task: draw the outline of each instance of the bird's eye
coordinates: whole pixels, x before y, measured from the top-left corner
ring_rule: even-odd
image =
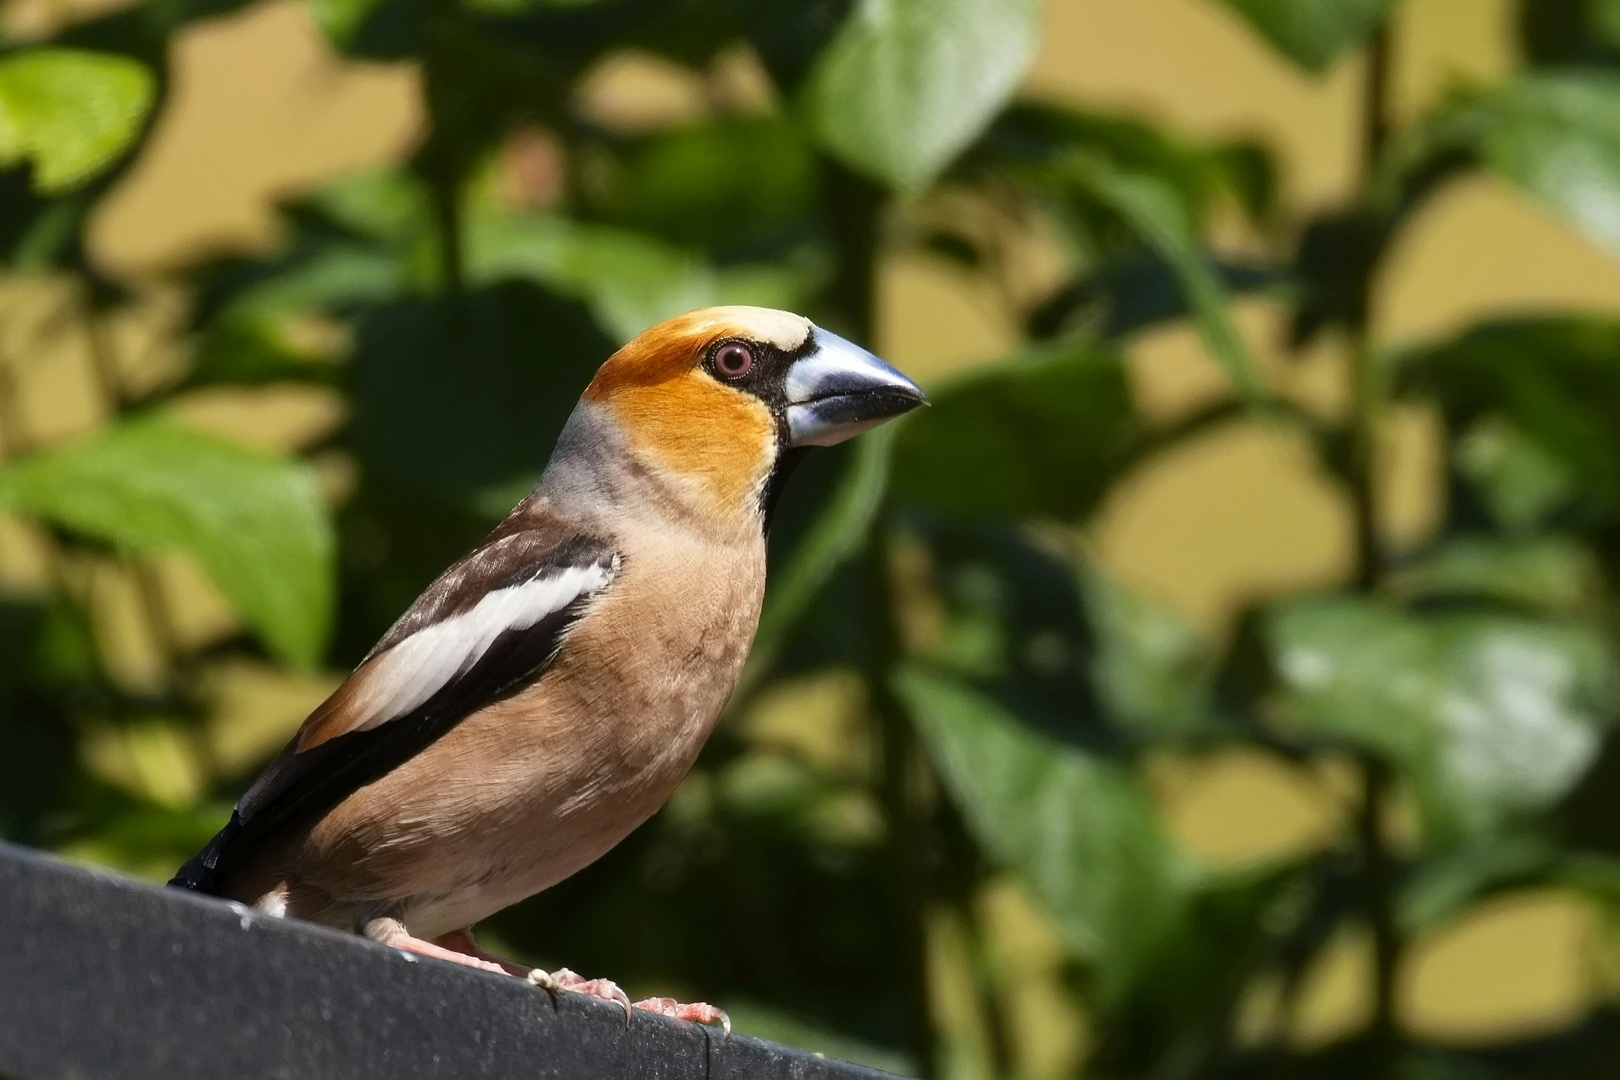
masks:
[[[754,360],[752,352],[745,344],[733,342],[721,346],[714,355],[713,364],[715,371],[724,378],[732,380],[740,379],[750,371]]]

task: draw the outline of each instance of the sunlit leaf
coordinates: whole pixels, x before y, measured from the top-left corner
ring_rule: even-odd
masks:
[[[333,605],[333,540],[326,503],[312,470],[301,463],[244,449],[159,417],[121,423],[74,445],[24,458],[0,468],[0,505],[140,553],[180,551],[194,558],[237,612],[278,656],[307,668],[316,664],[322,655]]]
[[[1140,436],[1120,361],[1114,354],[1069,348],[1050,349],[973,373],[933,394],[934,405],[909,419],[897,442],[894,485],[897,495],[934,508],[980,517],[1003,515],[1080,519],[1094,507]]]
[[[1383,24],[1399,0],[1217,0],[1239,14],[1277,50],[1308,71],[1323,73],[1339,58],[1359,45]]]
[[[1608,639],[1588,627],[1493,615],[1411,616],[1366,600],[1312,599],[1286,604],[1269,617],[1267,633],[1284,693],[1278,708],[1299,734],[1333,738],[1373,750],[1401,764],[1417,784],[1429,841],[1441,844],[1460,835],[1489,832],[1547,806],[1567,792],[1593,760],[1616,699],[1614,660]]]
[[[1463,155],[1484,165],[1498,177],[1576,227],[1611,254],[1620,255],[1620,76],[1597,69],[1524,74],[1486,90],[1460,94],[1434,111],[1411,132],[1393,144],[1384,162],[1381,186],[1391,189],[1400,175],[1409,175],[1446,155]]]
[[[1040,29],[1038,0],[860,0],[819,61],[807,91],[811,123],[823,142],[851,166],[899,190],[916,190],[926,186],[975,138],[1013,91],[1036,53]]]
[[[57,193],[73,187],[106,167],[126,150],[139,133],[155,94],[154,78],[144,66],[125,57],[54,47],[28,50],[0,58],[0,168],[26,159],[34,162],[33,185],[41,193]]]
[[[999,861],[1019,876],[1047,909],[1066,944],[1093,964],[1099,996],[1105,1001],[1117,998],[1154,959],[1180,916],[1193,876],[1170,845],[1147,792],[1123,766],[1042,737],[993,701],[955,680],[914,668],[901,672],[897,684],[944,778],[978,838]]]
[[[1484,131],[1481,146],[1486,163],[1495,173],[1568,219],[1612,253],[1620,254],[1620,80],[1612,76],[1571,75],[1525,78],[1506,87],[1485,104]]]

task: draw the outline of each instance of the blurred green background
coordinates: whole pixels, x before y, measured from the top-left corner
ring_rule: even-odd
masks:
[[[0,836],[160,881],[213,832],[258,769],[425,584],[491,527],[534,479],[588,374],[618,344],[664,316],[718,301],[789,307],[871,345],[928,385],[935,407],[814,460],[795,478],[772,535],[772,588],[746,681],[702,760],[666,810],[598,865],[479,928],[486,948],[726,1007],[740,1030],[926,1077],[1609,1077],[1620,1059],[1620,626],[1620,3],[1615,0],[686,0],[5,0],[0,34]]]

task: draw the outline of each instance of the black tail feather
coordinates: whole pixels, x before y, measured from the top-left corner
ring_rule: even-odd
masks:
[[[242,822],[234,810],[231,819],[204,847],[200,852],[185,863],[168,883],[170,887],[217,895],[217,873],[221,855],[242,830]]]

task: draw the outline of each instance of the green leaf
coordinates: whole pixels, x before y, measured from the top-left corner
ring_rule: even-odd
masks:
[[[353,365],[354,439],[364,458],[396,481],[459,505],[490,509],[492,494],[505,498],[500,514],[540,475],[561,429],[594,371],[614,349],[585,309],[524,282],[510,281],[435,300],[402,300],[369,310],[360,321]]]
[[[983,129],[1015,89],[1039,47],[1039,0],[860,0],[819,61],[808,88],[810,122],[823,143],[850,166],[900,191],[917,191],[926,187]]]
[[[187,390],[207,386],[257,386],[289,382],[298,383],[333,384],[339,371],[336,365],[324,359],[303,354],[289,343],[272,318],[234,313],[216,318],[199,334],[190,372],[183,385]]]
[[[1611,75],[1569,75],[1526,78],[1507,86],[1484,105],[1486,126],[1480,146],[1486,163],[1499,176],[1566,218],[1612,253],[1620,256],[1620,79]]]
[[[1142,598],[1094,568],[1085,573],[1085,600],[1097,640],[1090,668],[1099,694],[1114,721],[1149,736],[1182,733],[1201,727],[1209,713],[1208,654],[1203,640],[1175,612]]]
[[[953,679],[913,667],[900,672],[896,684],[946,782],[978,839],[998,861],[1017,874],[1046,908],[1067,945],[1094,965],[1098,995],[1104,1002],[1116,1001],[1153,962],[1180,919],[1195,876],[1170,845],[1150,796],[1124,766],[1042,737],[996,703]]]
[[[1385,22],[1399,0],[1218,0],[1225,6],[1235,11],[1276,49],[1300,66],[1314,73],[1323,73],[1339,58],[1362,43]]]
[[[1231,315],[1231,299],[1220,277],[1208,259],[1199,233],[1197,213],[1173,186],[1154,174],[1124,170],[1093,154],[1074,154],[1068,162],[1073,178],[1132,225],[1145,241],[1172,267],[1186,293],[1208,352],[1227,375],[1238,395],[1252,405],[1262,405],[1267,395],[1256,363],[1239,334]]]
[[[1527,527],[1574,494],[1612,511],[1620,508],[1620,431],[1612,420],[1620,411],[1620,322],[1586,317],[1543,317],[1506,320],[1475,327],[1453,338],[1401,357],[1402,378],[1407,387],[1436,398],[1453,430],[1469,433],[1459,447],[1465,472],[1497,478],[1503,513],[1513,515],[1515,527]]]
[[[1140,437],[1120,361],[1115,355],[1065,347],[1046,350],[975,372],[934,394],[934,405],[910,418],[901,430],[896,451],[894,489],[897,495],[948,512],[978,517],[1045,517],[1074,520],[1084,517],[1096,504]]]
[[[754,682],[770,666],[789,631],[842,564],[862,548],[879,511],[888,482],[893,443],[900,426],[889,424],[865,435],[857,442],[849,468],[792,554],[791,560],[782,572],[774,574],[762,610],[742,688]]]
[[[406,268],[395,253],[368,248],[360,244],[328,240],[268,274],[262,280],[241,290],[228,301],[234,312],[277,313],[339,313],[349,309],[385,302],[405,293],[408,282]]]
[[[53,194],[68,190],[102,170],[127,149],[139,133],[155,96],[154,78],[144,66],[125,57],[55,47],[28,50],[0,59],[0,168],[28,159],[34,163],[33,184],[40,193]]]
[[[316,24],[329,41],[339,49],[345,48],[357,37],[368,20],[385,0],[310,0],[310,9]]]
[[[1024,721],[1061,740],[1090,749],[1121,744],[1105,723],[1088,663],[1097,648],[1073,560],[1036,541],[1020,528],[917,518],[913,524],[928,547],[937,626],[924,654],[930,664],[970,681],[975,688],[1010,706]]]
[[[247,450],[158,417],[129,421],[103,431],[82,442],[25,458],[0,468],[0,506],[145,554],[180,551],[195,559],[234,609],[276,655],[307,669],[321,659],[333,606],[333,540],[326,503],[312,470],[302,463]]]
[[[1277,707],[1297,733],[1332,738],[1375,751],[1401,764],[1415,783],[1424,812],[1427,840],[1443,845],[1465,836],[1490,833],[1552,804],[1574,786],[1593,759],[1617,698],[1613,651],[1606,637],[1587,626],[1486,614],[1414,616],[1361,599],[1306,599],[1284,605],[1269,615],[1265,629],[1283,692]]]
[[[1463,913],[1486,894],[1545,876],[1559,865],[1559,849],[1542,835],[1514,834],[1460,847],[1437,858],[1420,862],[1412,875],[1402,884],[1397,899],[1397,916],[1404,932],[1411,937],[1433,932]]]
[[[1620,77],[1604,71],[1577,70],[1525,74],[1484,92],[1461,93],[1435,111],[1412,132],[1393,144],[1381,168],[1379,188],[1392,191],[1397,176],[1414,174],[1448,155],[1460,154],[1481,163],[1501,179],[1565,219],[1611,253],[1620,255]]]
[[[576,223],[564,218],[541,215],[487,215],[476,218],[467,228],[465,272],[470,283],[489,284],[508,279],[528,279],[588,304],[600,325],[622,342],[665,319],[688,310],[725,303],[746,303],[776,307],[796,307],[804,282],[791,268],[761,264],[734,266],[720,272],[695,253],[628,230]]]
[[[424,179],[409,170],[395,167],[361,170],[335,178],[290,205],[295,217],[318,220],[356,237],[405,245],[436,229],[432,188]]]
[[[1601,593],[1601,579],[1596,559],[1590,550],[1568,538],[1552,536],[1509,538],[1485,536],[1463,536],[1449,540],[1397,574],[1394,584],[1406,594],[1416,598],[1485,599],[1548,613],[1572,613]]]
[[[802,127],[784,116],[720,117],[659,133],[626,148],[621,157],[589,172],[581,185],[593,219],[657,237],[674,244],[739,255],[778,240],[790,230],[797,229],[814,210],[817,191],[816,160]]]
[[[1011,167],[1011,176],[1046,192],[1055,180],[1072,183],[1070,161],[1077,155],[1102,160],[1131,175],[1150,175],[1173,188],[1194,219],[1201,222],[1206,209],[1222,194],[1234,194],[1235,168],[1251,174],[1246,183],[1264,186],[1270,182],[1254,174],[1268,174],[1273,168],[1263,152],[1250,148],[1247,152],[1208,147],[1189,141],[1135,116],[1094,111],[1066,104],[1020,101],[1003,110],[969,160],[970,165],[992,169]]]
[[[1516,536],[1526,536],[1546,525],[1553,516],[1568,509],[1582,493],[1591,494],[1592,488],[1583,490],[1574,471],[1516,425],[1498,416],[1490,416],[1464,431],[1455,443],[1454,458],[1459,475],[1469,483],[1475,495],[1501,529]]]

